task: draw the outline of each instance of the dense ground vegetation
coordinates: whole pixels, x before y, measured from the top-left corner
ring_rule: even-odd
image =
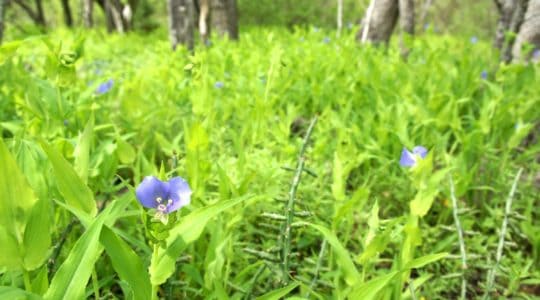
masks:
[[[188,180],[193,192],[191,205],[177,213],[183,227],[171,230],[183,242],[173,275],[158,289],[161,297],[194,299],[257,296],[285,286],[292,296],[318,299],[367,298],[440,299],[454,299],[459,296],[463,271],[469,298],[481,297],[486,292],[487,273],[496,265],[498,240],[508,197],[519,169],[502,255],[490,296],[528,299],[540,295],[539,183],[540,65],[501,65],[489,42],[426,34],[410,42],[412,50],[406,62],[394,44],[385,50],[355,43],[353,29],[336,38],[334,33],[315,28],[288,31],[268,28],[244,30],[238,44],[214,38],[208,47],[198,46],[193,55],[183,50],[172,52],[163,37],[132,34],[121,36],[91,32],[75,33],[58,30],[49,35],[7,43],[0,51],[0,125],[2,135],[0,179],[4,199],[26,199],[43,213],[38,233],[26,239],[20,249],[7,249],[9,232],[3,222],[0,278],[3,295],[22,295],[14,286],[55,300],[68,291],[80,291],[88,297],[122,298],[131,295],[144,300],[149,283],[146,274],[153,253],[145,227],[146,212],[136,200],[133,189],[146,175],[177,174]],[[291,272],[293,279],[286,285],[278,260],[282,221],[300,150],[305,143],[306,168],[298,188],[291,243]],[[462,271],[458,237],[453,217],[451,180],[454,184],[468,260],[466,269]],[[410,148],[421,144],[429,150],[428,156],[412,169],[399,166],[402,147]],[[21,221],[16,226],[30,230],[25,222],[36,219],[29,205],[16,212],[3,202],[2,215]],[[150,271],[153,282],[168,271],[151,263]],[[307,144],[302,140],[313,117],[318,118]],[[95,199],[96,208],[86,206],[82,198]],[[17,166],[7,167],[13,157]],[[266,299],[280,298],[277,292]],[[25,255],[38,251],[27,261]]]

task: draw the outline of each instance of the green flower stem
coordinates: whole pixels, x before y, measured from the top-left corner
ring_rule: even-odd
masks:
[[[95,269],[95,267],[92,272],[92,284],[94,292],[94,295],[95,299],[100,299],[99,287],[99,283],[97,273]]]
[[[31,292],[32,292],[32,288],[30,278],[29,272],[27,270],[23,270],[23,278],[26,291]]]
[[[158,295],[157,295],[159,287],[159,285],[152,285],[152,299],[155,300],[159,299]],[[158,244],[154,244],[153,247],[153,256],[154,260],[156,257],[157,259],[159,246]]]

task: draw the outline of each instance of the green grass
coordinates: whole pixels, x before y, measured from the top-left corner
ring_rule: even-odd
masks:
[[[500,65],[488,41],[472,45],[467,39],[426,35],[414,40],[408,61],[402,59],[396,44],[385,50],[356,44],[353,30],[336,40],[334,33],[309,30],[287,31],[269,28],[244,30],[239,43],[214,39],[211,47],[198,47],[193,55],[183,50],[172,52],[163,36],[107,35],[98,32],[70,33],[62,31],[5,45],[0,51],[0,116],[3,142],[9,150],[0,152],[1,229],[0,240],[10,259],[0,259],[0,295],[23,295],[23,290],[52,299],[92,296],[149,299],[151,282],[164,298],[242,298],[248,295],[277,299],[283,295],[321,299],[368,299],[411,299],[409,279],[414,279],[415,299],[453,299],[459,296],[461,281],[460,250],[453,220],[449,178],[454,180],[469,262],[465,274],[468,298],[483,296],[487,273],[494,264],[506,199],[518,168],[524,168],[514,198],[503,255],[491,297],[538,298],[540,255],[538,201],[540,94],[540,65]],[[180,211],[158,255],[152,250],[142,217],[147,215],[135,199],[133,188],[147,175],[159,175],[161,166],[169,176],[176,172],[187,180],[194,192],[191,205]],[[281,222],[267,218],[269,214],[283,215],[294,173],[282,167],[295,168],[307,125],[315,115],[318,119],[305,153],[305,165],[316,177],[304,172],[296,194],[296,209],[310,215],[293,219],[289,286],[279,262],[261,260],[261,256],[279,258]],[[426,146],[431,154],[411,171],[398,165],[402,147]],[[102,95],[95,95],[96,86],[113,78],[113,89]],[[149,276],[130,275],[148,270]],[[179,158],[172,170],[174,154]],[[32,233],[36,225],[42,234]],[[488,79],[480,78],[485,69]]]

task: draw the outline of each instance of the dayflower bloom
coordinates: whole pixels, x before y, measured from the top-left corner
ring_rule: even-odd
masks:
[[[99,85],[96,90],[96,94],[100,95],[106,93],[110,90],[112,89],[114,82],[112,79],[109,79],[109,80]]]
[[[484,69],[481,73],[481,78],[485,80],[485,78],[486,80],[488,76],[488,72],[485,70]]]
[[[155,218],[165,223],[167,219],[167,214],[173,212],[190,203],[190,199],[192,192],[187,182],[180,177],[176,177],[172,178],[168,181],[164,182],[153,176],[146,176],[136,189],[136,195],[138,200],[144,207],[151,208],[156,210]]]
[[[405,148],[403,148],[399,164],[404,167],[411,167],[415,166],[419,158],[422,159],[426,157],[427,153],[428,152],[426,148],[422,146],[417,146],[412,149],[412,152]]]
[[[329,37],[325,37],[323,40],[323,42],[327,44],[331,42],[329,41],[331,41]]]
[[[532,56],[533,60],[540,60],[540,49],[536,49],[535,51],[534,49]]]
[[[214,85],[215,88],[220,89],[224,87],[224,83],[220,81],[217,81]]]
[[[472,36],[470,40],[470,41],[472,44],[476,44],[478,42],[478,38],[476,36]]]

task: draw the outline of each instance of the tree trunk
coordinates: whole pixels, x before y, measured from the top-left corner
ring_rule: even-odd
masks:
[[[179,44],[185,45],[188,49],[193,50],[193,14],[194,8],[192,0],[167,0],[169,19],[169,35],[172,49],[175,50]]]
[[[42,1],[40,0],[35,0],[37,13],[36,15],[37,17],[36,22],[44,28],[46,27],[46,24],[45,17],[42,5]]]
[[[529,0],[494,0],[499,12],[499,19],[494,42],[494,46],[501,50],[501,60],[508,63],[508,62],[512,61],[512,51],[515,40],[514,36],[507,37],[507,33],[509,32],[515,35],[518,33],[522,23],[523,23],[525,14]]]
[[[337,36],[340,36],[343,24],[343,0],[337,0]]]
[[[405,40],[414,35],[415,20],[414,1],[412,0],[399,0],[399,15],[401,31],[400,36],[400,42],[401,54],[403,58],[407,58],[410,50],[407,46]]]
[[[522,53],[523,47],[526,43],[531,45],[534,47],[529,50],[536,50],[540,49],[540,0],[529,0],[527,5],[525,9],[524,17],[518,32],[519,32],[513,46],[512,53],[513,59],[517,61],[523,59],[529,60],[531,58],[533,51]]]
[[[231,39],[238,40],[238,28],[237,11],[236,0],[211,0],[211,22],[212,26],[221,37],[227,35]]]
[[[372,0],[370,6],[367,11],[357,38],[364,42],[370,41],[374,44],[388,43],[398,18],[399,9],[398,0]]]
[[[209,13],[210,10],[209,3],[210,0],[200,0],[199,3],[199,14],[198,19],[199,33],[203,43],[206,43],[209,35],[208,25]]]
[[[73,23],[72,15],[70,6],[69,1],[70,0],[61,0],[64,16],[64,20],[67,27],[72,27]]]
[[[7,0],[0,0],[0,45],[2,44],[4,28],[4,24],[5,8]]]
[[[397,21],[398,13],[398,4],[396,0],[372,0],[371,9],[372,10],[370,18],[364,18],[364,23],[362,27],[366,26],[365,41],[369,41],[375,44],[388,43],[393,30]]]
[[[82,16],[83,22],[85,27],[89,28],[93,27],[93,0],[82,0]]]

